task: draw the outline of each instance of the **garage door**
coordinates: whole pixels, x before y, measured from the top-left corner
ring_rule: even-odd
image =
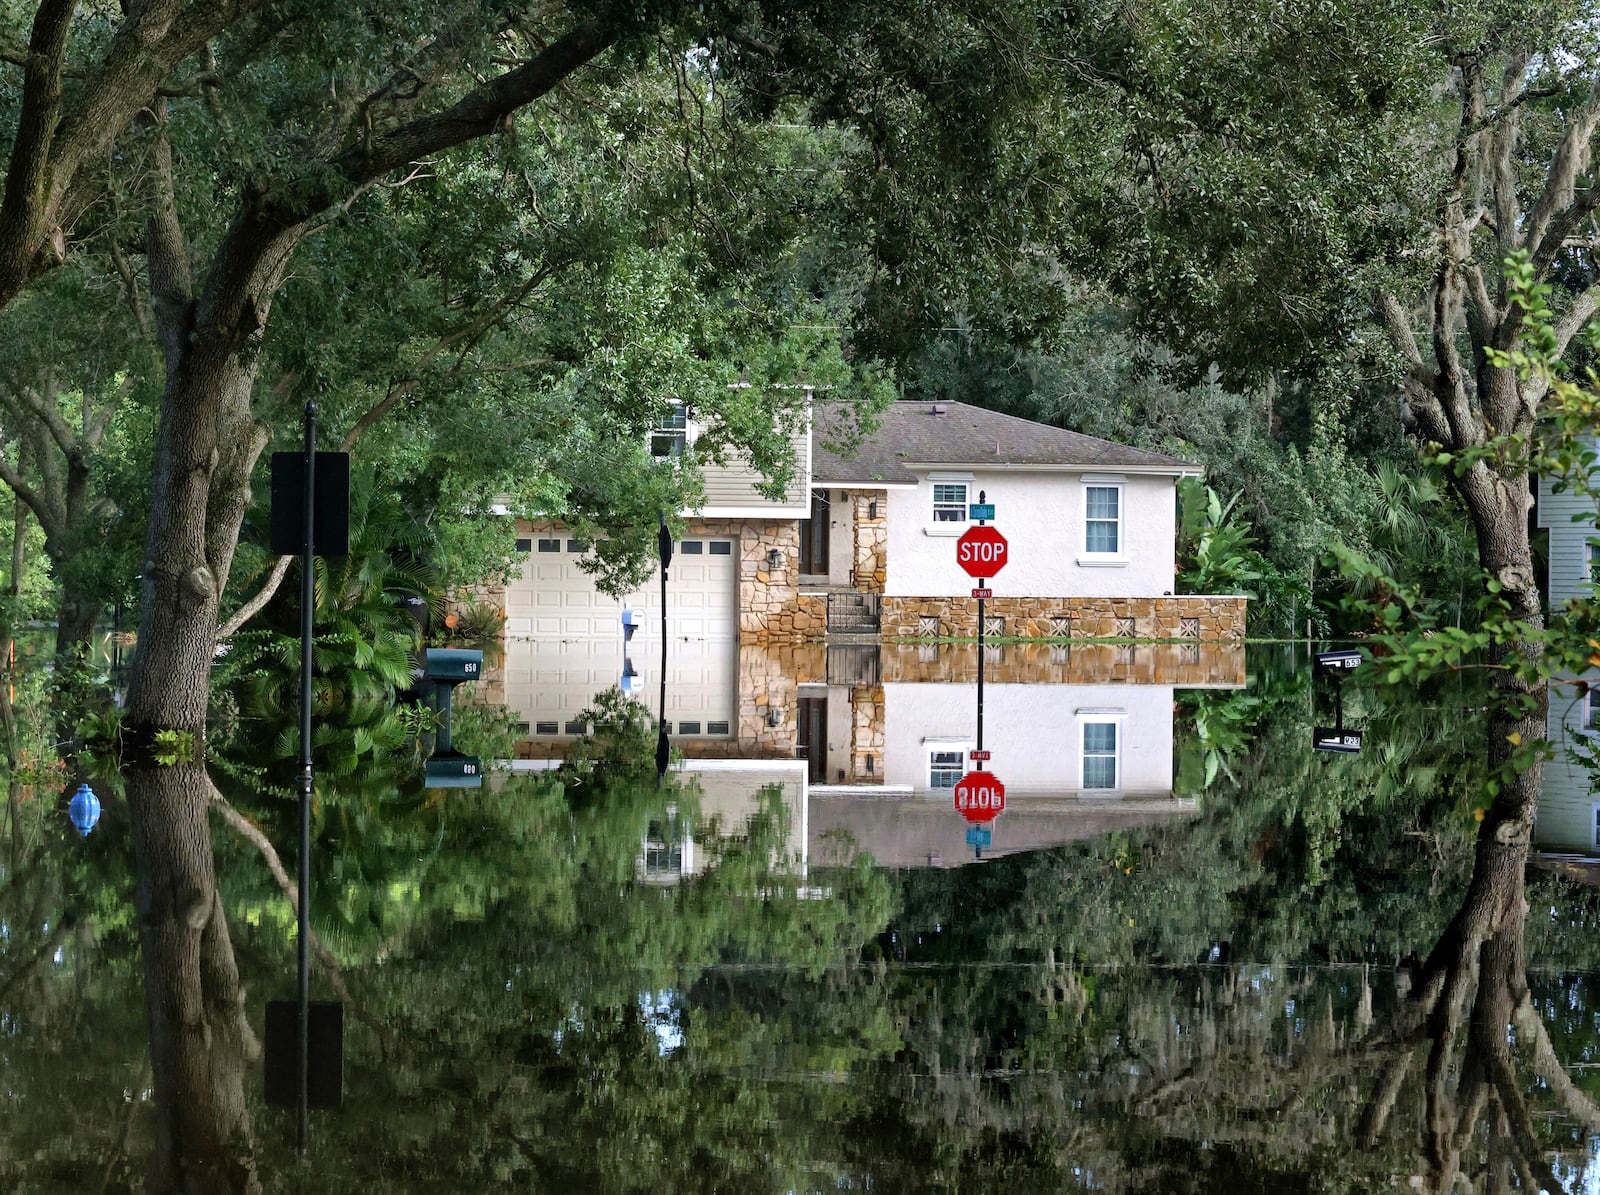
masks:
[[[527,548],[521,577],[513,579],[506,592],[507,638],[557,639],[621,638],[621,610],[628,605],[646,612],[635,643],[657,640],[661,629],[659,572],[622,602],[598,591],[580,563],[589,547],[581,540],[549,534],[518,542]],[[668,633],[673,638],[705,639],[738,638],[736,606],[738,559],[733,538],[696,537],[677,542],[668,580]]]
[[[528,725],[527,736],[536,741],[569,738],[586,732],[580,715],[593,704],[597,694],[620,685],[625,667],[631,669],[630,687],[634,695],[653,715],[659,710],[660,639],[650,651],[641,651],[636,638],[625,657],[619,634],[566,641],[528,638],[506,642],[504,665],[506,704]],[[737,639],[729,635],[709,640],[668,641],[667,714],[674,737],[731,737],[736,720]]]

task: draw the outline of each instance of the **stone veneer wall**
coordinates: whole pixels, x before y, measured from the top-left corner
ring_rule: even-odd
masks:
[[[1244,638],[1247,598],[1239,596],[1182,595],[1150,598],[1060,597],[999,597],[986,601],[985,618],[1003,624],[989,633],[1016,638],[1118,638],[1211,640]],[[881,633],[885,639],[931,637],[976,638],[977,600],[969,597],[886,597],[882,599]],[[929,630],[928,619],[937,619],[937,631]]]
[[[863,593],[883,593],[886,585],[887,525],[887,494],[873,492],[856,492],[853,501],[853,525],[855,552],[853,587]],[[875,502],[879,513],[873,518],[869,513],[870,505]]]
[[[852,734],[850,759],[852,781],[859,784],[883,783],[885,740],[885,698],[882,684],[852,686],[850,690],[850,698],[852,709]],[[870,756],[873,762],[872,770],[868,770],[867,760]]]

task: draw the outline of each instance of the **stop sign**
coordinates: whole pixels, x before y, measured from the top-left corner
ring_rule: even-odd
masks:
[[[972,526],[957,541],[957,563],[974,578],[987,578],[995,576],[1004,566],[1008,557],[1008,544],[1004,536],[992,526]]]
[[[954,790],[954,806],[971,823],[985,823],[993,820],[1005,808],[1005,788],[999,778],[992,773],[977,771],[967,773],[957,784]]]

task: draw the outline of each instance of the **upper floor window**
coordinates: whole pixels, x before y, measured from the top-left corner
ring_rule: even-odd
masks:
[[[1583,714],[1583,729],[1589,731],[1600,731],[1600,694],[1595,688],[1591,687],[1585,691]]]
[[[1587,579],[1591,583],[1600,585],[1600,543],[1590,539],[1586,544]]]
[[[652,457],[659,459],[677,458],[683,454],[688,442],[688,418],[686,405],[680,401],[673,401],[666,416],[651,432],[650,449]]]
[[[934,523],[965,523],[968,518],[968,486],[963,482],[935,482],[933,486],[933,506],[932,515]]]
[[[1122,487],[1118,485],[1091,484],[1085,487],[1085,552],[1090,554],[1119,555],[1122,550]]]

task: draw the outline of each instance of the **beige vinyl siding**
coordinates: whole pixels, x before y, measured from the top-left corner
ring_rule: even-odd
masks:
[[[1551,483],[1541,477],[1538,494],[1538,524],[1549,531],[1549,597],[1553,607],[1587,592],[1587,542],[1595,534],[1593,500],[1571,492],[1553,493]],[[1588,517],[1574,522],[1574,515]]]
[[[743,453],[730,453],[726,465],[707,461],[701,464],[705,497],[702,512],[714,516],[720,508],[751,508],[765,510],[799,510],[801,517],[808,508],[810,483],[808,433],[803,426],[790,436],[797,466],[781,502],[763,497],[756,488],[763,480]]]

